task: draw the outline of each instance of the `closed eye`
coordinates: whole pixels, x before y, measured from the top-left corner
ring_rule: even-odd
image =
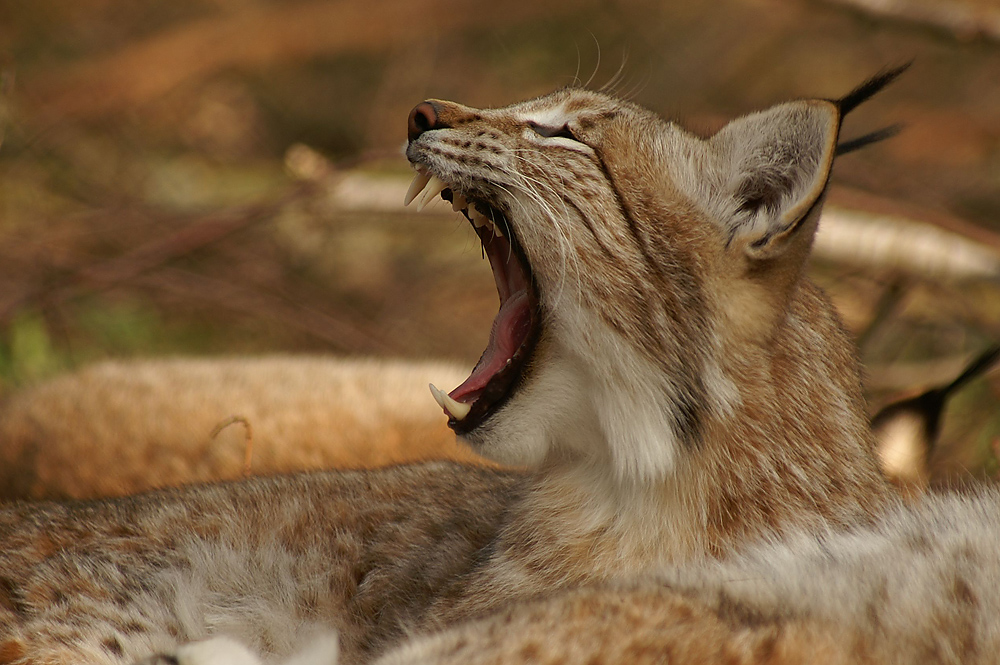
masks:
[[[547,138],[552,138],[559,137],[568,139],[579,142],[579,141],[569,128],[567,123],[560,126],[548,126],[539,124],[533,121],[529,121],[528,125],[537,135]]]

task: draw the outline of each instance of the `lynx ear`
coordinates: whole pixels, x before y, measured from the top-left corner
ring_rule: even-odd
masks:
[[[818,215],[818,206],[826,185],[834,157],[895,135],[900,129],[895,125],[837,145],[840,124],[844,116],[893,81],[911,65],[907,64],[884,70],[838,100],[815,100],[786,103],[733,121],[708,140],[711,182],[698,185],[702,198],[727,232],[727,245],[741,247],[749,259],[769,259],[784,253],[796,238],[801,238],[800,245],[807,246]]]
[[[728,234],[727,246],[741,248],[749,258],[759,260],[773,258],[784,252],[806,220],[814,220],[817,215],[812,215],[824,191],[835,155],[841,114],[836,104],[825,101],[801,101],[783,104],[733,121],[708,140],[716,160],[714,171],[718,179],[711,194],[713,212]]]

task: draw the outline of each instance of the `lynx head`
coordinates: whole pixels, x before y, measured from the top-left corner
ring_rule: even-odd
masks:
[[[602,93],[572,88],[501,109],[480,110],[436,99],[421,103],[410,113],[407,157],[418,172],[407,198],[420,208],[439,194],[472,222],[493,268],[501,301],[487,348],[468,379],[448,394],[431,387],[455,431],[482,454],[507,464],[536,465],[547,459],[579,459],[613,469],[620,477],[655,478],[671,471],[685,451],[698,446],[709,424],[725,418],[742,399],[740,381],[727,359],[725,350],[745,345],[767,347],[782,326],[808,254],[833,160],[843,114],[899,74],[896,70],[871,81],[841,101],[793,101],[733,121],[710,138],[700,138],[634,104]]]

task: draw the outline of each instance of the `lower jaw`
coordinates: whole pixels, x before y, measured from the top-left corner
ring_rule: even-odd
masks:
[[[449,427],[460,437],[475,431],[481,425],[487,422],[510,401],[525,378],[525,371],[533,356],[539,335],[539,327],[536,323],[532,328],[528,338],[516,352],[512,364],[494,375],[482,390],[465,418],[458,420],[451,417],[448,422]],[[537,310],[532,317],[538,317]]]

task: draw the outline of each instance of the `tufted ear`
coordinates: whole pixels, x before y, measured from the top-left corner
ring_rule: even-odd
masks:
[[[727,234],[727,246],[742,250],[749,258],[761,260],[775,257],[784,252],[818,202],[825,188],[836,151],[840,114],[836,103],[816,100],[791,102],[740,118],[730,123],[709,140],[716,180],[709,195],[713,212]]]
[[[885,70],[863,83],[838,101],[816,100],[791,102],[740,118],[728,124],[707,142],[715,178],[707,193],[710,208],[727,232],[727,245],[741,247],[749,259],[769,259],[784,253],[799,235],[806,245],[818,216],[818,206],[835,157],[895,135],[899,127],[893,126],[838,144],[838,137],[843,117],[894,80],[909,67],[908,63],[898,67]]]

